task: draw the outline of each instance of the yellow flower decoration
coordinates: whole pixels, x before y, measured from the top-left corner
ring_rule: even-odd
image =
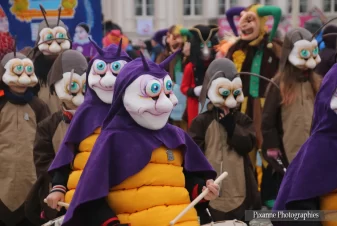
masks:
[[[246,57],[245,53],[241,50],[238,50],[233,53],[233,63],[234,63],[236,68],[238,72],[241,72],[242,66],[244,61]]]

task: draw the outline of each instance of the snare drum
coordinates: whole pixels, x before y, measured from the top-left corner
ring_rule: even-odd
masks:
[[[41,226],[61,226],[63,222],[64,218],[64,216],[60,216],[62,217],[59,217],[44,224]]]
[[[227,221],[222,221],[206,224],[201,226],[246,226],[248,225],[244,223],[244,222],[236,220],[231,220]]]

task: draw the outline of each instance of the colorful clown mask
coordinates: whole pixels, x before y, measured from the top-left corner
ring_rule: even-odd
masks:
[[[79,52],[74,50],[66,50],[59,55],[56,59],[49,73],[48,78],[48,86],[50,87],[51,93],[55,92],[58,97],[62,102],[64,106],[67,110],[76,110],[78,106],[82,104],[84,100],[84,95],[86,87],[86,71],[88,66],[86,58]]]
[[[59,14],[57,20],[47,20],[46,13],[45,9],[40,5],[41,11],[44,17],[44,21],[39,24],[38,36],[36,44],[41,52],[45,55],[56,55],[63,51],[71,48],[71,43],[69,34],[65,25],[60,19],[61,12],[61,8],[59,8]]]
[[[99,53],[92,60],[89,66],[88,82],[88,86],[93,90],[94,90],[98,97],[105,103],[110,104],[112,103],[114,87],[117,76],[121,70],[131,59],[122,49],[122,44],[123,40],[121,39],[118,47],[113,44],[107,47],[102,50],[93,41],[93,43]]]
[[[33,87],[39,82],[34,72],[34,66],[32,61],[24,55],[20,53],[13,52],[5,55],[1,62],[0,75],[0,79],[8,86],[14,91],[18,93],[24,93],[28,87]]]
[[[173,25],[175,26],[172,26],[167,34],[166,43],[167,43],[169,47],[171,52],[175,52],[183,48],[183,46],[186,40],[186,36],[183,36],[181,33],[182,26],[178,25]]]
[[[133,82],[126,88],[123,99],[123,103],[127,112],[128,112],[135,122],[145,128],[153,130],[159,130],[165,126],[173,109],[178,103],[177,97],[173,94],[173,83],[170,77],[164,69],[165,65],[173,59],[178,51],[173,54],[159,65],[146,60],[142,54],[142,59],[138,59],[134,64],[138,67],[130,68],[133,64],[130,66],[127,65],[123,71],[134,70],[141,72]]]
[[[303,28],[296,28],[286,33],[286,34],[282,48],[282,54],[280,63],[280,67],[281,71],[285,66],[287,61],[288,61],[294,66],[303,70],[310,69],[314,69],[321,60],[319,53],[318,42],[314,39],[312,34],[307,30]]]
[[[266,33],[266,24],[268,17],[266,16],[273,16],[274,22],[272,29],[269,35],[269,48],[273,47],[271,43],[275,36],[277,29],[279,23],[281,18],[282,12],[280,8],[275,6],[265,6],[258,4],[254,4],[246,8],[240,7],[234,7],[228,10],[226,13],[229,25],[230,25],[235,35],[238,35],[235,25],[234,20],[234,16],[241,16],[239,21],[240,37],[242,40],[249,41],[251,46],[257,46],[263,38]]]

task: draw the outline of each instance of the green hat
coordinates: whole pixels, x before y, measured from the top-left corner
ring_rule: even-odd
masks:
[[[270,30],[269,38],[269,42],[267,46],[269,48],[273,48],[272,41],[276,34],[277,28],[279,24],[281,18],[282,12],[280,7],[274,6],[262,6],[257,9],[257,12],[260,17],[269,16],[273,16],[274,20],[273,26],[271,32]]]
[[[180,28],[180,34],[183,36],[191,37],[192,35],[193,34],[189,31],[190,30],[186,28],[182,28],[181,30]]]

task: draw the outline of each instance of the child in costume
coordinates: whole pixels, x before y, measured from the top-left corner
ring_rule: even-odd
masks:
[[[75,31],[74,39],[72,45],[72,49],[76,50],[80,52],[90,61],[91,58],[96,55],[97,52],[96,49],[90,41],[89,37],[91,37],[90,34],[90,29],[88,25],[84,23],[81,23],[76,26]]]
[[[274,86],[268,89],[262,117],[263,151],[267,156],[265,158],[278,172],[283,174],[283,167],[280,167],[276,159],[280,159],[286,168],[296,155],[301,146],[308,139],[310,132],[315,97],[320,85],[321,80],[320,76],[314,73],[314,69],[320,61],[319,50],[318,44],[310,32],[303,28],[298,28],[290,31],[286,34],[283,45],[279,71],[273,80],[280,86],[280,90]],[[275,200],[278,188],[277,184],[280,184],[282,178],[279,175],[279,179],[275,178],[275,187],[269,187],[270,193],[264,194],[268,200]]]
[[[182,93],[180,89],[182,81],[183,74],[184,68],[188,60],[186,56],[180,51],[173,60],[169,64],[166,69],[169,73],[174,84],[173,91],[176,96],[178,100],[178,104],[172,111],[170,118],[170,123],[171,123],[187,131],[187,126],[185,121],[183,119],[183,115],[185,111],[186,107],[186,96]],[[161,63],[168,57],[172,54],[181,49],[183,49],[184,45],[187,40],[187,36],[191,34],[189,32],[187,29],[183,29],[179,24],[171,26],[166,35],[166,44],[164,52],[157,58],[157,63]]]
[[[196,25],[195,27],[189,30],[192,34],[190,50],[190,62],[186,65],[181,85],[181,92],[187,96],[187,105],[186,109],[188,126],[189,128],[193,120],[198,114],[199,110],[199,104],[198,97],[199,97],[204,77],[209,64],[215,59],[216,53],[214,47],[218,44],[218,40],[216,36],[215,36],[219,29],[217,25]]]
[[[31,89],[39,82],[34,72],[33,62],[24,55],[20,53],[13,52],[5,55],[1,62],[0,71],[0,89],[4,89],[4,95],[0,97],[0,182],[1,186],[0,193],[0,226],[9,226],[20,225],[25,226],[31,224],[25,219],[24,210],[24,203],[29,192],[36,180],[36,173],[33,160],[33,146],[37,124],[50,114],[48,107],[45,103],[34,95]]]
[[[33,53],[33,60],[36,74],[39,80],[39,84],[36,88],[36,92],[41,99],[50,106],[49,107],[52,114],[60,110],[60,106],[61,104],[59,100],[55,95],[51,95],[49,89],[47,85],[47,76],[55,60],[60,53],[64,50],[71,49],[71,43],[70,36],[68,32],[67,28],[64,23],[60,20],[61,8],[59,10],[59,14],[57,20],[51,19],[47,20],[46,13],[43,7],[40,4],[41,11],[45,19],[39,24],[38,34],[36,42]]]
[[[91,226],[111,225],[154,226],[166,226],[207,186],[210,190],[204,201],[214,199],[218,194],[219,186],[213,183],[213,179],[216,175],[199,148],[187,134],[179,128],[167,123],[170,113],[178,101],[172,91],[173,83],[170,77],[164,68],[176,55],[172,55],[159,65],[142,57],[135,60],[126,65],[117,78],[114,100],[108,115],[103,124],[101,134],[98,138],[92,154],[82,175],[73,200],[67,212],[63,225],[79,226],[87,222]],[[189,226],[199,226],[197,211],[193,208],[178,221],[176,225]]]
[[[274,206],[274,210],[315,210],[330,211],[320,215],[322,221],[286,222],[272,222],[276,226],[336,226],[337,185],[337,146],[336,139],[337,133],[336,129],[337,125],[337,75],[337,64],[335,64],[325,76],[319,91],[316,96],[310,136],[300,149],[288,168],[283,180]]]
[[[86,77],[85,73],[88,67],[86,58],[79,52],[75,50],[66,50],[59,55],[55,61],[48,75],[48,86],[50,87],[51,95],[55,93],[62,103],[62,110],[56,112],[38,124],[34,145],[34,161],[38,179],[30,193],[28,198],[29,202],[26,202],[26,214],[32,222],[39,224],[41,211],[44,210],[44,219],[51,220],[57,217],[57,211],[54,211],[47,206],[44,202],[45,197],[49,194],[51,179],[47,172],[49,167],[55,156],[55,155],[59,148],[76,110],[84,101],[84,94],[86,86]]]
[[[209,66],[206,72],[200,96],[200,102],[203,107],[206,102],[207,97],[210,101],[207,107],[207,111],[197,116],[193,121],[189,130],[189,133],[194,141],[198,144],[208,160],[216,170],[218,175],[225,171],[229,174],[223,181],[219,198],[210,202],[209,210],[214,221],[232,220],[233,219],[244,220],[245,210],[254,209],[260,209],[260,198],[252,166],[248,153],[252,151],[256,141],[255,130],[252,119],[246,115],[237,110],[238,106],[243,102],[244,98],[241,78],[232,61],[223,58],[214,60]]]
[[[246,8],[240,7],[236,7],[229,9],[226,13],[228,21],[234,33],[239,35],[236,41],[227,52],[227,57],[233,61],[238,71],[249,72],[259,74],[270,79],[276,75],[278,68],[281,51],[282,42],[274,38],[276,34],[277,29],[282,13],[280,8],[275,6],[265,6],[258,4],[254,4]],[[241,111],[253,119],[257,141],[254,150],[250,155],[253,165],[256,169],[259,189],[261,185],[261,180],[270,181],[266,174],[262,174],[263,171],[270,172],[271,168],[265,160],[261,156],[262,139],[261,126],[262,111],[265,99],[265,94],[268,82],[262,81],[257,77],[242,77],[244,92],[246,96],[241,106]],[[273,16],[274,20],[272,30],[268,33],[266,27],[268,16]],[[238,26],[239,31],[238,33],[234,21],[234,16],[241,16]],[[269,208],[269,200],[263,200]],[[269,185],[267,185],[261,189],[268,189]]]
[[[94,43],[98,53],[91,61],[88,66],[86,82],[87,90],[85,96],[84,102],[77,110],[75,114],[54,160],[49,168],[49,172],[53,175],[52,184],[52,189],[47,198],[48,206],[54,209],[60,209],[56,202],[63,201],[70,203],[76,188],[79,179],[98,136],[101,132],[101,125],[110,108],[114,93],[114,87],[117,76],[123,67],[131,60],[124,50],[122,50],[122,39],[119,46],[113,45],[101,49]]]

